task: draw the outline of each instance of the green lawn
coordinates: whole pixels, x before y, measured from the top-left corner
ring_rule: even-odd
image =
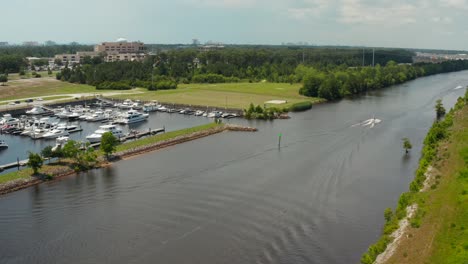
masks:
[[[208,124],[198,126],[190,128],[173,131],[162,134],[157,135],[144,138],[129,142],[117,146],[117,151],[123,151],[147,145],[153,144],[158,142],[175,138],[181,136],[197,132],[207,130],[218,126],[220,125],[213,122]]]
[[[0,86],[0,100],[7,100],[22,99],[32,97],[43,97],[49,95],[71,94],[78,93],[102,93],[109,92],[109,90],[101,90],[97,91],[93,86],[78,84],[74,84],[66,82],[62,82],[54,79],[56,78],[42,77],[44,78],[37,78],[16,80],[10,81],[4,86]]]
[[[28,168],[17,171],[15,171],[7,173],[3,175],[0,175],[0,184],[5,183],[9,181],[20,179],[26,179],[30,178],[32,173],[32,169]]]
[[[157,100],[163,103],[169,103],[192,105],[235,108],[241,109],[246,108],[252,103],[259,105],[263,105],[266,101],[275,100],[286,100],[288,104],[278,105],[280,107],[290,106],[291,104],[303,101],[311,101],[315,103],[322,99],[306,97],[299,95],[300,84],[272,83],[264,82],[266,83],[234,83],[212,84],[179,84],[178,88],[174,90],[146,91],[140,94],[111,96],[114,98],[124,99]]]

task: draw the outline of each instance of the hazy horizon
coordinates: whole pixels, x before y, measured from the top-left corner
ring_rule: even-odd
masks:
[[[468,41],[468,27],[464,15],[468,10],[468,0],[437,0],[395,1],[381,0],[377,1],[359,0],[296,0],[292,1],[272,0],[177,0],[169,2],[144,0],[103,0],[99,1],[83,0],[78,3],[73,1],[45,0],[39,2],[26,0],[3,2],[0,23],[8,28],[0,37],[0,41],[19,44],[25,41],[34,41],[43,42],[50,40],[60,43],[69,43],[74,41],[85,44],[91,44],[123,38],[158,44],[189,44],[195,37],[202,43],[209,41],[243,45],[280,45],[287,42],[307,42],[312,45],[351,46],[456,50],[466,50]]]

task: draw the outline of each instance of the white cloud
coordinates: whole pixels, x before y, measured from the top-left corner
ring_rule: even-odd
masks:
[[[342,0],[339,21],[348,24],[374,24],[397,25],[402,25],[414,23],[416,22],[415,14],[417,13],[417,9],[414,5],[403,3],[387,1],[381,1],[380,5],[376,5],[375,3],[370,4],[366,4],[359,0]]]
[[[437,17],[433,17],[432,20],[433,22],[443,24],[451,24],[453,21],[453,19],[449,17],[441,17],[435,16]]]
[[[446,7],[450,7],[460,9],[468,9],[468,1],[466,0],[440,0],[441,4]]]

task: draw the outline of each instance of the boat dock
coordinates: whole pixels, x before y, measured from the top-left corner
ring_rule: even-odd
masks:
[[[0,165],[0,172],[5,170],[8,169],[14,168],[20,166],[26,166],[26,165],[28,161],[28,159],[24,160],[22,160],[15,162],[9,163],[4,165]]]

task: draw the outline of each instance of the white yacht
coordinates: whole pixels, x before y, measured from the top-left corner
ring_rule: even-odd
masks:
[[[161,106],[156,110],[163,112],[167,112],[168,110],[165,106]]]
[[[47,139],[51,139],[60,137],[65,136],[69,136],[69,132],[63,127],[58,127],[56,128],[51,130],[45,133],[42,137]]]
[[[26,114],[33,115],[40,115],[46,113],[46,110],[40,106],[35,106],[30,110],[26,111]]]
[[[7,143],[3,140],[0,140],[0,150],[3,149],[9,148],[8,147]]]
[[[147,120],[147,119],[149,116],[149,114],[143,113],[133,110],[129,110],[126,114],[122,115],[119,121],[118,121],[119,123],[128,124],[135,123]]]
[[[144,112],[152,112],[156,111],[161,107],[163,107],[156,101],[152,101],[152,102],[145,104],[143,107]]]
[[[209,118],[217,118],[221,117],[222,113],[223,112],[217,111],[213,111],[211,112],[206,116]]]
[[[91,143],[96,143],[101,141],[102,135],[103,134],[107,132],[111,132],[115,137],[119,138],[123,136],[123,134],[122,130],[118,128],[114,125],[102,125],[104,126],[100,126],[98,130],[97,130],[92,134],[86,137],[87,140]]]

